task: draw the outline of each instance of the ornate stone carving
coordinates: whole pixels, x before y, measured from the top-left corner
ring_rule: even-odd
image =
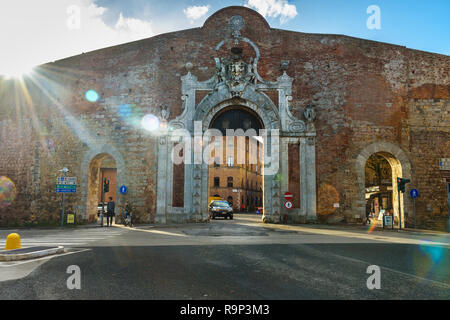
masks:
[[[175,130],[180,129],[184,129],[185,127],[185,126],[184,122],[180,121],[172,121],[171,123],[170,121],[170,126]]]
[[[170,111],[168,106],[160,106],[159,109],[160,107],[159,115],[161,120],[166,121],[169,119],[170,115]]]
[[[241,55],[237,55],[231,58],[215,58],[216,64],[216,73],[215,77],[216,89],[222,84],[226,84],[228,87],[232,97],[241,97],[247,85],[255,82],[256,76],[255,71],[255,66],[253,63],[253,58],[247,63],[239,56]]]
[[[307,105],[304,112],[305,119],[306,119],[308,123],[313,123],[315,120],[317,116],[316,108],[315,105]]]
[[[188,62],[185,64],[185,68],[186,68],[188,72],[192,71],[192,70],[194,66],[192,62]]]
[[[286,71],[290,63],[290,61],[284,60],[282,60],[281,63],[281,69],[284,73]]]
[[[232,16],[229,21],[229,28],[231,29],[232,35],[236,40],[241,37],[241,33],[240,31],[244,28],[245,24],[245,22],[243,18],[241,16],[237,15],[236,16]]]
[[[304,132],[306,129],[305,123],[304,122],[299,120],[300,121],[295,121],[290,124],[289,129],[290,132]]]

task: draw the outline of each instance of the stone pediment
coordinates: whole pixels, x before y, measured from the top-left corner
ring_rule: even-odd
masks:
[[[181,77],[182,83],[183,114],[172,122],[175,126],[193,130],[193,121],[202,121],[211,117],[210,113],[217,110],[217,105],[228,105],[223,102],[238,98],[245,100],[244,105],[252,106],[264,122],[264,128],[279,129],[281,133],[290,136],[302,135],[306,133],[315,134],[314,125],[306,125],[304,121],[293,116],[290,111],[290,103],[293,99],[292,94],[292,85],[294,80],[285,72],[290,61],[280,60],[279,68],[284,72],[274,81],[267,81],[258,74],[258,63],[261,57],[260,49],[253,41],[245,37],[245,29],[248,24],[242,16],[235,14],[226,19],[228,33],[224,39],[218,43],[215,49],[218,56],[214,58],[216,67],[214,75],[206,81],[198,81],[197,77],[191,73],[193,63],[187,62],[186,66],[188,73]],[[272,100],[263,92],[278,91],[278,108]],[[197,105],[195,97],[197,91],[210,91]],[[313,112],[308,114],[308,123],[314,122]],[[244,55],[243,47],[247,48]],[[229,51],[221,49],[227,47]]]

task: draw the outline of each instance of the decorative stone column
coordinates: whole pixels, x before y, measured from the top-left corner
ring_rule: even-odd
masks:
[[[168,180],[167,180],[169,161],[168,141],[167,137],[163,136],[158,138],[158,161],[157,184],[157,201],[155,223],[161,224],[165,224],[167,221],[167,209],[168,205],[167,200],[168,196],[167,187]]]

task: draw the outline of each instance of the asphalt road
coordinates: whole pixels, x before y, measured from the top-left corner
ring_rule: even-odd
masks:
[[[183,299],[255,300],[266,299],[283,300],[318,299],[450,299],[450,261],[448,237],[384,233],[367,234],[363,229],[331,229],[312,227],[269,226],[260,224],[251,217],[243,216],[235,221],[215,221],[210,224],[127,230],[116,228],[98,231],[103,233],[114,232],[114,236],[99,240],[84,246],[82,251],[45,260],[30,267],[30,273],[23,278],[0,282],[0,299]],[[381,271],[381,290],[368,290],[366,283],[370,275],[366,272],[369,265],[378,265]],[[71,290],[67,289],[67,280],[71,275],[65,272],[70,265],[80,266],[81,274],[81,290]],[[3,266],[3,270],[17,268],[17,266]],[[50,236],[52,230],[46,230],[45,235]],[[74,250],[82,246],[68,247]],[[424,238],[431,242],[423,243]]]

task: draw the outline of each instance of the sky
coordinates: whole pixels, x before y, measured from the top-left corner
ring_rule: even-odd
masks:
[[[13,76],[26,72],[34,66],[102,48],[151,37],[158,34],[202,26],[205,20],[216,11],[227,6],[238,5],[249,7],[264,15],[271,27],[301,32],[340,34],[405,46],[409,48],[450,55],[450,0],[240,0],[236,1],[228,0],[78,0],[0,0],[0,75]]]

